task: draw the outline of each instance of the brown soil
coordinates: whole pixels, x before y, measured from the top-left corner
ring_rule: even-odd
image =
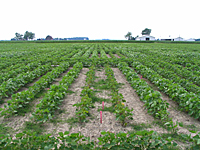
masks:
[[[23,87],[19,89],[16,93],[21,92],[25,90],[28,90],[28,87],[35,85],[33,84],[35,83],[43,76],[47,74],[48,72],[45,73],[45,74],[35,79],[30,83],[25,86],[27,87]]]
[[[27,87],[22,87],[17,91],[13,94],[15,94],[19,92],[21,92],[29,89],[27,88],[34,85],[34,83],[35,83],[43,76],[41,76],[35,79],[30,83],[25,86]],[[4,103],[2,104],[0,104],[0,108],[3,108],[5,104],[6,105],[7,105],[7,101],[12,99],[11,96],[13,95],[8,96],[10,97],[4,99]],[[48,72],[45,74],[44,74],[45,76]]]
[[[60,118],[58,119],[63,121],[56,126],[52,123],[47,123],[48,129],[47,128],[47,133],[53,133],[55,129],[56,130],[56,134],[60,132],[62,132],[69,131],[70,127],[70,126],[67,122],[66,124],[66,120],[70,118],[75,117],[76,107],[73,107],[73,105],[79,102],[80,102],[81,98],[80,96],[82,89],[82,88],[85,84],[86,75],[85,75],[89,69],[87,68],[83,68],[80,73],[79,76],[72,84],[69,88],[68,90],[70,90],[74,92],[75,93],[69,94],[67,95],[62,104],[61,109],[62,110],[66,111],[67,112],[57,115],[56,119],[57,118]],[[77,128],[73,127],[71,131],[76,132],[78,132]]]
[[[167,103],[169,103],[169,107],[168,110],[170,114],[169,117],[172,118],[173,122],[175,123],[176,121],[181,122],[185,125],[187,126],[194,125],[195,125],[199,132],[200,130],[200,121],[197,120],[193,118],[186,113],[179,110],[178,111],[178,107],[179,107],[177,103],[172,100],[164,93],[160,91],[159,90],[156,86],[147,79],[145,78],[141,78],[144,80],[156,91],[159,91],[160,92],[162,96],[161,98],[164,100],[166,100]],[[187,129],[182,127],[178,127],[178,133],[191,134]],[[196,134],[192,134],[193,137]],[[140,77],[141,77],[140,73],[139,76]]]
[[[7,101],[12,99],[13,98],[9,97],[4,99],[4,103],[0,104],[0,108],[4,108],[4,104],[6,107],[8,105]]]
[[[131,126],[123,127],[121,125],[116,119],[115,114],[111,113],[107,111],[103,111],[103,121],[101,125],[100,120],[100,113],[97,109],[102,108],[102,104],[98,102],[94,103],[95,108],[91,108],[90,111],[91,117],[88,117],[89,121],[88,123],[82,124],[77,123],[71,126],[67,121],[67,119],[75,117],[76,109],[73,105],[81,101],[80,93],[81,95],[82,88],[85,84],[86,74],[89,70],[88,68],[83,68],[80,73],[79,76],[69,88],[69,90],[75,92],[67,95],[60,107],[63,113],[56,115],[55,122],[53,123],[48,122],[44,124],[46,126],[46,130],[48,130],[43,133],[52,133],[55,137],[60,132],[70,131],[70,133],[74,133],[81,132],[84,136],[89,137],[93,140],[97,140],[97,138],[101,136],[101,131],[109,131],[114,133],[123,132],[127,132],[133,130]],[[139,98],[135,91],[130,85],[121,71],[117,68],[112,68],[115,77],[118,83],[125,84],[119,89],[119,93],[121,93],[126,101],[125,105],[129,107],[129,109],[133,109],[133,116],[134,120],[128,120],[128,123],[133,125],[136,124],[141,124],[141,123],[153,125],[153,128],[148,128],[145,130],[153,130],[159,133],[168,133],[165,129],[159,127],[153,124],[154,118],[150,115],[147,112],[144,108],[144,104]],[[183,122],[184,125],[195,125],[199,131],[200,126],[199,122],[191,117],[187,114],[177,110],[178,106],[176,103],[171,100],[168,96],[161,92],[163,101],[164,99],[169,103],[169,108],[170,116],[174,122]],[[16,132],[21,132],[26,121],[30,121],[32,111],[28,113],[24,116],[17,116],[6,119],[2,117],[0,119],[0,123],[6,123],[6,126],[12,127]],[[94,81],[96,82],[102,79],[106,79],[105,70],[101,68],[95,72],[95,76],[99,77]],[[104,98],[109,99],[111,98],[109,90],[101,90],[102,92],[97,92],[95,96]],[[178,133],[190,134],[186,127],[179,127]],[[62,77],[69,71],[65,71],[57,80],[52,83],[58,85]],[[158,90],[156,86],[155,86],[150,82],[147,79],[143,78],[154,90]],[[32,102],[33,108],[39,103],[40,97]],[[105,101],[105,106],[110,107],[111,103]],[[176,142],[184,148],[184,143]],[[196,134],[192,134],[193,137]],[[139,77],[141,76],[139,73]]]
[[[33,86],[35,82],[36,82],[42,77],[37,77],[39,78],[34,79],[32,83],[27,84],[26,87],[21,87],[17,92],[16,90],[15,94],[23,91],[28,90],[28,87]],[[8,106],[7,105],[7,101],[12,99],[11,95],[12,96],[11,94],[9,97],[4,99],[4,103],[2,104],[0,104],[0,108],[4,108],[4,105]]]
[[[70,129],[70,125],[69,125],[66,120],[72,117],[72,118],[75,117],[76,108],[71,105],[75,104],[81,100],[80,94],[82,90],[82,88],[85,84],[86,75],[85,75],[88,70],[87,68],[83,68],[79,76],[75,81],[70,87],[69,90],[73,90],[75,93],[68,95],[65,100],[64,98],[63,104],[61,108],[62,110],[66,110],[67,112],[58,115],[56,118],[59,118],[59,124],[47,123],[48,127],[47,132],[54,133],[52,134],[56,136],[59,132],[71,131],[69,132],[72,133],[81,132],[84,136],[89,137],[93,140],[97,140],[97,138],[101,136],[101,131],[109,131],[115,133],[117,133],[121,131],[123,132],[127,132],[133,130],[131,126],[123,127],[121,126],[120,122],[116,121],[116,119],[115,114],[111,113],[107,111],[103,111],[103,116],[102,125],[100,122],[100,113],[97,108],[102,108],[102,104],[97,102],[94,103],[95,108],[91,108],[90,110],[90,114],[92,115],[89,122],[84,124],[84,125],[79,124],[73,125]],[[139,99],[132,88],[127,82],[120,71],[116,68],[113,68],[117,81],[126,84],[120,89],[120,93],[122,93],[124,97],[127,101],[126,105],[130,108],[134,108],[134,112],[133,110],[134,116],[134,120],[132,121],[129,120],[128,123],[150,123],[154,120],[152,116],[148,115],[146,111],[143,107],[143,104]],[[96,71],[95,76],[100,77],[95,80],[96,83],[99,80],[107,78],[104,70],[98,70],[100,71]],[[96,96],[108,99],[108,98],[112,98],[108,95],[110,91],[102,90],[102,93],[97,93]],[[162,133],[166,131],[163,130],[158,127],[155,127],[148,130],[155,130]],[[109,107],[112,104],[105,102],[105,106]]]
[[[152,122],[154,120],[152,116],[148,115],[146,109],[145,111],[143,105],[145,104],[141,101],[140,100],[138,96],[128,82],[125,77],[118,68],[112,68],[112,69],[114,72],[115,77],[118,83],[124,83],[123,87],[119,90],[119,93],[122,93],[123,96],[126,101],[126,106],[128,106],[131,110],[133,107],[134,121],[136,121],[138,123],[145,123]]]
[[[53,134],[56,135],[60,132],[69,131],[72,133],[81,132],[84,136],[88,136],[89,137],[93,140],[97,140],[97,138],[101,136],[101,131],[105,130],[106,131],[117,132],[121,131],[126,132],[131,130],[131,127],[122,127],[120,123],[115,120],[116,119],[114,114],[106,111],[103,111],[103,116],[102,125],[100,122],[100,113],[97,109],[102,107],[102,104],[95,102],[94,106],[96,107],[90,110],[90,114],[91,114],[93,119],[92,119],[87,123],[85,123],[85,126],[78,124],[76,126],[74,125],[70,130],[70,126],[65,120],[72,117],[75,117],[75,114],[76,108],[71,105],[75,104],[81,100],[80,94],[82,90],[81,86],[84,86],[85,82],[86,75],[84,74],[89,70],[85,68],[81,71],[81,72],[79,76],[69,89],[72,90],[76,93],[74,93],[70,95],[65,99],[61,109],[65,108],[68,112],[69,113],[64,113],[59,115],[57,118],[60,118],[62,123],[59,123],[58,127],[52,124],[49,124],[49,128],[47,132],[51,132],[51,133],[56,130],[56,133]],[[106,77],[104,73],[106,73],[103,71],[97,71],[96,76],[100,77],[96,80],[105,79]],[[108,93],[104,92],[99,95],[98,93],[97,96],[100,96],[104,98],[109,98],[109,96],[105,95]],[[105,106],[109,106],[112,104],[106,103],[105,102]]]
[[[95,81],[95,82],[99,82],[98,81],[103,79],[103,80],[107,79],[107,76],[105,74],[105,70],[102,68],[97,68],[101,70],[97,70],[95,73],[96,78],[97,77]]]
[[[116,54],[114,54],[115,57],[120,58],[122,58]]]
[[[101,69],[103,69],[95,72],[95,76],[97,77],[95,80],[95,82],[99,82],[98,81],[103,79],[104,80],[108,79],[107,78],[106,74],[105,76],[105,71],[102,67]],[[101,92],[96,93],[96,96],[101,98],[110,99],[111,99],[111,96],[109,96],[110,92],[111,91],[105,90],[101,90]]]
[[[108,54],[106,54],[108,58],[110,58],[112,57]]]
[[[22,132],[23,126],[26,121],[30,121],[30,117],[32,117],[32,112],[36,109],[36,105],[41,101],[39,100],[43,98],[41,97],[34,100],[35,101],[30,102],[30,104],[32,108],[31,112],[26,113],[25,116],[13,116],[9,118],[7,118],[1,117],[0,119],[0,123],[6,123],[6,126],[11,127],[13,128],[13,132],[15,130],[16,132],[14,133]],[[52,83],[53,84],[59,85],[59,81],[61,81],[63,76],[67,74],[68,70],[69,70],[73,67],[70,68],[60,75],[60,77],[56,79],[57,80]],[[30,83],[28,86],[32,85],[41,78],[40,76],[40,78],[36,79],[34,83]],[[12,98],[8,98],[7,100],[11,99]],[[44,89],[47,90],[47,88]],[[6,104],[7,106],[7,103]]]
[[[59,76],[60,77],[56,79],[51,83],[54,84],[59,85],[59,81],[61,81],[64,75],[65,76],[68,72],[68,71],[72,69],[74,67],[69,67],[68,69]]]
[[[144,123],[147,124],[151,124],[154,120],[153,116],[149,115],[145,109],[144,107],[144,103],[141,101],[140,100],[138,96],[135,91],[128,82],[125,77],[122,73],[118,68],[112,68],[114,72],[115,77],[118,83],[122,83],[124,84],[120,90],[119,88],[119,93],[122,93],[123,96],[126,101],[126,106],[128,106],[130,110],[131,109],[133,108],[133,116],[134,120],[129,123],[138,124]],[[146,130],[153,130],[159,133],[166,133],[168,132],[164,129],[154,125],[154,127],[153,128],[149,128]]]

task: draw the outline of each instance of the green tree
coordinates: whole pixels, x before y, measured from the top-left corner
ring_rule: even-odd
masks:
[[[140,36],[137,35],[136,37],[132,37],[131,41],[132,40],[136,40],[136,38]]]
[[[23,35],[19,33],[16,32],[15,34],[15,38],[13,39],[19,40],[23,40]]]
[[[145,28],[144,31],[143,29],[141,34],[144,35],[150,35],[151,31],[151,29]]]
[[[132,39],[132,34],[133,33],[129,32],[125,35],[125,38],[129,38],[127,39],[130,40]]]
[[[30,39],[34,39],[35,37],[35,33],[30,32],[26,31],[24,34],[24,39],[26,40]]]

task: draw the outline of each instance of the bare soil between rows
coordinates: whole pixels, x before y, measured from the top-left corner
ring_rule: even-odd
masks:
[[[120,58],[122,58],[116,54],[114,54],[115,57]]]
[[[170,113],[169,117],[172,118],[173,122],[181,122],[185,125],[187,126],[191,126],[194,125],[199,132],[200,130],[200,121],[197,120],[190,116],[185,112],[183,112],[178,109],[179,107],[177,103],[169,98],[166,94],[161,91],[152,83],[147,79],[142,77],[143,80],[147,82],[153,89],[154,90],[160,92],[162,96],[161,98],[168,103],[169,103],[169,105],[168,112]],[[178,133],[190,134],[194,135],[193,136],[197,134],[194,134],[190,133],[186,128],[178,127],[179,129],[178,128]],[[141,76],[142,75],[138,74],[139,77],[141,77]]]
[[[66,96],[61,107],[61,108],[65,112],[55,117],[60,119],[57,124],[53,123],[47,123],[47,133],[52,133],[55,137],[60,132],[70,131],[72,133],[81,132],[84,136],[89,137],[93,140],[97,140],[97,138],[101,136],[101,131],[109,131],[114,133],[123,132],[133,131],[132,127],[128,125],[125,127],[121,126],[120,122],[116,121],[115,114],[108,111],[103,111],[103,115],[102,124],[100,122],[100,113],[97,108],[102,108],[102,104],[98,102],[94,103],[95,108],[90,108],[90,114],[93,114],[90,118],[89,122],[82,124],[77,123],[72,126],[66,121],[71,118],[75,118],[76,108],[72,106],[82,100],[80,96],[82,88],[85,84],[86,74],[89,69],[84,67],[75,82],[70,86],[69,90],[71,90],[75,93]],[[121,93],[126,101],[125,105],[129,107],[130,109],[133,108],[133,116],[134,120],[130,120],[126,123],[131,124],[140,124],[144,123],[147,124],[151,124],[154,120],[154,118],[148,114],[144,107],[143,108],[144,103],[139,100],[139,98],[124,76],[118,68],[112,68],[114,72],[115,77],[118,83],[123,83],[124,85],[120,88],[119,93]],[[94,73],[97,78],[95,81],[96,82],[102,79],[106,79],[107,77],[103,68],[101,68]],[[111,96],[109,94],[109,90],[103,90],[95,95],[98,97],[107,99],[111,99]],[[152,130],[156,131],[160,133],[166,133],[166,130],[157,126],[152,127],[146,130]],[[111,103],[105,101],[105,107],[111,106]]]
[[[27,113],[23,116],[13,116],[9,118],[0,117],[0,124],[6,124],[7,127],[12,127],[13,129],[12,128],[14,134],[19,133],[17,132],[22,132],[24,125],[24,124],[26,121],[30,121],[30,119],[32,116],[32,111],[33,113],[36,108],[36,105],[41,102],[39,101],[43,98],[44,94],[42,97],[37,98],[30,102],[31,110],[31,111]],[[63,76],[67,74],[67,72],[73,67],[69,67],[66,71],[61,74],[60,75],[59,77],[55,79],[55,81],[51,83],[51,85],[55,84],[58,85],[59,83],[59,81],[61,81]],[[29,87],[34,85],[34,83],[38,81],[41,77],[40,77],[36,79],[31,83],[27,85]],[[48,90],[48,88],[44,88],[46,89],[42,92],[44,92]],[[28,88],[27,88],[23,88],[21,89],[28,90]],[[20,90],[17,92],[21,92],[24,90]],[[11,98],[7,98],[7,100],[11,100]],[[7,105],[7,103],[4,104]]]
[[[92,115],[89,119],[89,122],[82,124],[77,123],[72,125],[68,124],[68,119],[75,118],[76,108],[72,106],[82,100],[80,95],[83,88],[81,87],[85,86],[86,74],[89,70],[88,68],[83,68],[80,73],[78,77],[72,84],[68,90],[73,92],[72,93],[68,93],[60,107],[62,113],[58,113],[55,118],[55,122],[48,122],[44,124],[45,126],[44,133],[50,133],[54,136],[57,136],[59,132],[71,131],[69,133],[74,133],[81,132],[84,136],[89,137],[93,140],[97,140],[97,138],[101,136],[101,131],[109,131],[114,133],[123,132],[134,131],[134,129],[131,125],[148,124],[151,126],[144,129],[149,130],[153,130],[159,133],[168,133],[166,130],[153,123],[155,120],[152,116],[148,114],[146,109],[144,108],[144,104],[139,98],[135,91],[128,82],[125,77],[122,73],[118,68],[112,68],[115,77],[117,82],[123,84],[119,90],[119,93],[121,93],[126,101],[125,104],[127,106],[131,109],[133,108],[133,120],[128,120],[128,126],[122,127],[120,123],[116,119],[115,114],[108,111],[103,111],[103,121],[101,125],[100,120],[100,112],[97,110],[102,107],[102,104],[98,102],[94,103],[95,108],[91,108],[90,113]],[[170,116],[174,122],[183,122],[186,126],[195,125],[199,131],[200,127],[200,123],[196,120],[185,113],[178,110],[178,105],[174,102],[166,95],[164,93],[160,92],[162,95],[162,99],[167,101],[169,104],[169,108]],[[8,119],[0,118],[0,123],[6,123],[6,126],[12,127],[14,130],[18,130],[17,132],[21,130],[23,126],[26,121],[30,121],[31,111],[23,116],[14,116]],[[95,83],[102,79],[107,79],[104,68],[98,68],[95,73],[96,78]],[[109,90],[102,90],[101,92],[97,92],[96,95],[98,97],[107,99],[111,99],[110,92]],[[185,128],[179,127],[178,133],[190,134],[190,132]],[[51,84],[58,84],[61,79],[68,72],[66,71],[54,82]],[[148,84],[154,88],[154,90],[159,90],[151,83],[147,79],[143,78]],[[39,103],[40,97],[33,102],[33,108]],[[105,101],[105,106],[107,107],[111,106],[111,103]]]
[[[106,54],[108,58],[110,58],[112,57],[108,54]]]

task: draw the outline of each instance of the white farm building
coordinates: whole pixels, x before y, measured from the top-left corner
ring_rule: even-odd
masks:
[[[176,39],[175,37],[173,41],[183,41],[185,40],[181,37],[177,37]]]
[[[136,40],[139,41],[151,41],[156,40],[155,37],[148,35],[143,35],[145,36],[137,37]]]
[[[191,38],[186,40],[184,41],[195,41],[195,39]]]
[[[178,38],[161,38],[161,41],[183,41],[185,40],[181,37],[176,37]]]

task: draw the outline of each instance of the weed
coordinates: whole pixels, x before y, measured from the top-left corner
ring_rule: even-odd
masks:
[[[6,127],[5,124],[0,124],[0,134],[8,134],[12,132],[12,127]]]
[[[35,95],[35,98],[40,98],[44,97],[44,96],[47,92],[47,90],[43,90],[41,91]]]
[[[75,92],[71,90],[67,90],[67,94],[71,94],[75,93]]]
[[[104,110],[102,110],[102,107],[99,107],[98,110],[99,111],[108,111],[112,113],[115,111],[114,107],[112,106],[108,107],[104,106]]]
[[[0,100],[0,104],[3,104],[4,102],[4,100]]]
[[[28,121],[25,122],[25,126],[24,130],[26,131],[30,131],[35,132],[40,135],[41,134],[44,132],[44,125],[41,123],[35,123]]]
[[[129,126],[131,126],[134,130],[139,131],[143,130],[147,128],[151,128],[151,126],[152,125],[143,123],[139,124],[137,123],[133,123],[128,125]]]
[[[92,96],[91,99],[92,97],[92,101],[93,103],[98,102],[100,103],[104,101],[105,102],[110,102],[110,99],[101,98],[96,96]]]
[[[168,133],[162,133],[161,136],[163,139],[166,139],[170,137],[174,139],[175,141],[179,141],[180,142],[185,143],[189,142],[189,139],[185,138],[185,136],[183,136],[187,134],[183,134],[184,133],[180,134],[174,133],[176,134]]]

